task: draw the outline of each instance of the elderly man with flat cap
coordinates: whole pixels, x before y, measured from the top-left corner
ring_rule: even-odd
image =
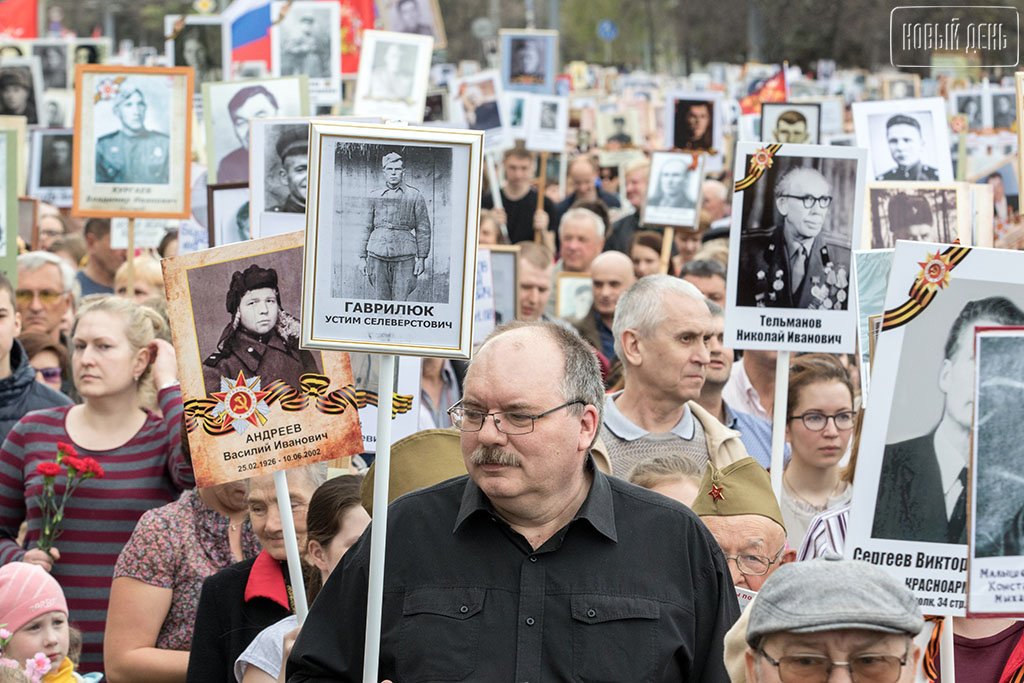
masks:
[[[431,224],[427,205],[421,191],[404,183],[404,161],[402,155],[392,151],[383,157],[381,163],[386,185],[371,192],[369,199],[369,219],[363,228],[359,244],[359,269],[368,279],[377,300],[406,301],[417,285],[417,279],[424,274],[431,245]]]
[[[101,136],[97,142],[95,156],[95,167],[96,183],[107,183],[167,184],[169,177],[169,139],[167,135],[146,128],[147,102],[144,94],[138,86],[127,82],[122,84],[114,99],[113,110],[120,122],[120,130]]]
[[[281,302],[277,271],[253,264],[243,271],[236,271],[232,276],[226,299],[226,308],[232,319],[224,329],[218,342],[216,351],[204,360],[203,373],[207,393],[221,390],[222,377],[233,383],[240,372],[248,379],[259,375],[264,386],[275,380],[282,380],[292,387],[298,388],[301,376],[307,373],[316,373],[320,371],[315,358],[311,352],[299,348],[299,320],[281,309]]]
[[[897,114],[886,121],[886,137],[892,159],[897,166],[877,176],[876,180],[893,180],[934,181],[939,179],[937,169],[922,163],[921,157],[923,149],[923,137],[920,123],[916,118],[903,114]]]
[[[878,567],[859,561],[847,561],[832,557],[788,564],[774,573],[726,637],[726,661],[734,683],[828,683],[839,680],[857,683],[912,683],[922,650],[912,640],[923,628],[924,622],[915,597],[905,586]],[[745,627],[745,647],[737,645]]]
[[[287,196],[269,209],[272,212],[280,212],[304,214],[306,209],[308,170],[308,126],[289,126],[281,135],[276,144],[276,149],[281,165],[279,172],[281,182],[289,191]]]

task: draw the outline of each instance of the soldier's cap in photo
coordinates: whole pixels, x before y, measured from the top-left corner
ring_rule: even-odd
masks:
[[[309,23],[315,23],[315,19],[312,14],[304,14],[299,17],[299,21]]]
[[[3,71],[0,75],[0,89],[6,88],[10,86],[18,86],[30,91],[31,86],[25,72],[17,69]]]
[[[116,109],[129,99],[132,95],[137,93],[145,101],[145,95],[137,84],[126,81],[127,82],[122,83],[115,96],[113,106]]]
[[[291,155],[296,154],[308,155],[308,135],[307,131],[300,128],[291,128],[282,133],[276,144],[276,151],[282,163]]]
[[[396,161],[404,161],[401,155],[395,152],[392,152],[385,155],[382,160],[382,167],[386,167],[387,165]]]
[[[909,226],[925,223],[930,224],[933,219],[931,207],[927,199],[923,196],[915,195],[897,194],[890,198],[888,205],[889,224],[903,226]]]
[[[897,125],[908,125],[914,127],[920,132],[921,128],[920,124],[915,118],[902,114],[897,114],[888,119],[886,123],[886,127],[887,129]]]
[[[237,312],[242,298],[248,291],[259,289],[273,289],[277,296],[278,304],[280,308],[280,294],[278,286],[278,275],[274,269],[268,269],[252,264],[243,271],[237,271],[233,273],[226,299],[226,309],[232,316]]]

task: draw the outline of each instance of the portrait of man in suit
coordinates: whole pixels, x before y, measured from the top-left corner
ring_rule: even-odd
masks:
[[[810,167],[798,166],[787,171],[775,185],[774,196],[775,211],[781,218],[781,224],[747,232],[741,239],[737,305],[743,306],[838,310],[847,308],[850,265],[850,246],[827,241],[825,228],[828,223],[828,214],[834,198],[830,184],[820,171]]]
[[[945,341],[944,356],[939,369],[938,386],[944,398],[942,414],[938,424],[919,437],[885,445],[871,537],[909,541],[966,544],[966,483],[973,413],[974,381],[974,328],[980,326],[1024,325],[1024,312],[1008,299],[996,296],[968,302],[954,321]]]

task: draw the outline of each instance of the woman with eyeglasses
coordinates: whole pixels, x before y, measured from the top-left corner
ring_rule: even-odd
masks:
[[[847,371],[836,357],[826,354],[806,354],[796,358],[790,365],[786,436],[792,455],[783,475],[783,485],[780,504],[790,546],[798,549],[813,517],[826,510],[849,502],[852,496],[852,486],[842,478],[840,465],[854,432],[857,413],[854,407],[854,390]]]
[[[0,449],[0,564],[21,561],[40,565],[58,579],[68,600],[72,622],[81,628],[84,640],[80,671],[102,671],[102,642],[112,575],[118,555],[144,512],[176,499],[184,488],[194,485],[194,475],[181,450],[182,401],[176,378],[177,367],[173,346],[155,336],[164,323],[156,312],[122,298],[104,297],[84,304],[72,325],[72,374],[83,404],[31,412],[14,425]],[[55,460],[59,443],[72,446],[80,457],[94,458],[105,471],[103,478],[86,479],[65,506],[63,532],[49,552],[37,548],[43,528],[38,498],[44,481],[36,466]],[[158,390],[159,413],[143,408],[141,395]],[[28,522],[24,547],[15,540],[22,521]],[[62,493],[66,480],[64,472],[56,476],[56,492]]]

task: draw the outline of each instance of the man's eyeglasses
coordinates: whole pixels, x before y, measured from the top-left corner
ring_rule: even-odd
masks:
[[[35,369],[38,374],[42,376],[42,378],[48,382],[54,382],[62,379],[62,371],[60,367],[45,367]]]
[[[793,416],[788,419],[791,420],[800,419],[804,425],[808,430],[816,432],[824,430],[830,418],[834,421],[836,429],[840,431],[846,431],[853,428],[856,420],[856,411],[842,411],[833,415],[828,415],[818,412],[807,412],[801,415]]]
[[[59,302],[64,295],[64,292],[59,292],[51,290],[37,290],[17,289],[15,295],[16,304],[24,306],[31,304],[33,300],[37,297],[44,306],[51,306]]]
[[[763,649],[759,649],[759,654],[769,663],[778,668],[779,677],[782,683],[827,683],[834,668],[841,667],[847,668],[853,683],[895,683],[899,678],[902,667],[906,665],[909,651],[901,658],[895,655],[865,654],[852,657],[846,662],[836,662],[825,656],[814,654],[800,654],[781,657],[777,660],[768,655]]]
[[[833,199],[833,196],[824,196],[816,197],[809,195],[796,196],[798,195],[783,194],[783,197],[798,199],[802,201],[804,208],[810,209],[817,203],[821,208],[825,209],[829,207]]]
[[[742,554],[734,556],[724,556],[727,561],[732,560],[736,561],[737,567],[740,573],[746,576],[764,576],[769,572],[773,564],[778,563],[785,548],[785,544],[775,555],[774,559],[764,556],[749,554]]]
[[[519,412],[496,412],[488,413],[477,410],[468,409],[458,403],[447,410],[453,426],[457,429],[464,432],[476,432],[481,430],[487,417],[491,417],[497,430],[508,435],[521,435],[530,433],[534,431],[536,420],[543,418],[561,409],[575,404],[586,405],[585,401],[575,399],[538,414],[530,414]]]

